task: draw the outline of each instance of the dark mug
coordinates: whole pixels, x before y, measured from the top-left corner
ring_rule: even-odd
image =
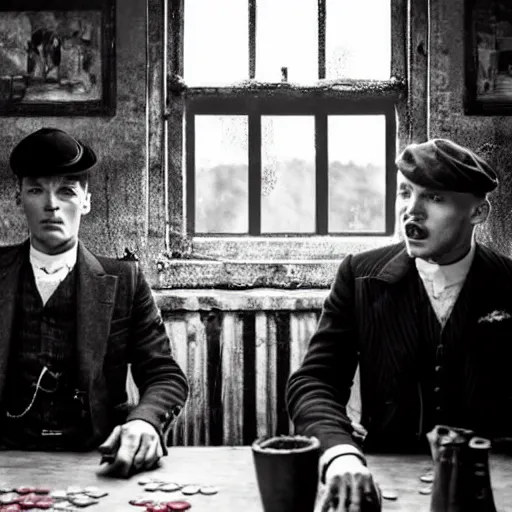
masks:
[[[319,470],[320,444],[318,438],[296,435],[290,435],[258,439],[252,445],[252,452],[256,475],[263,508],[265,512],[310,512],[314,510],[318,486]]]

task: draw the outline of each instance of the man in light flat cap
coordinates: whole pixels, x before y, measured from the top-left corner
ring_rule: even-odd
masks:
[[[163,322],[142,272],[136,261],[124,261],[93,255],[78,239],[81,217],[89,212],[92,205],[87,176],[94,171],[97,157],[91,148],[63,131],[52,128],[44,128],[26,136],[11,152],[10,165],[19,182],[20,201],[27,220],[30,235],[28,240],[20,245],[0,247],[0,446],[4,449],[56,451],[83,451],[99,447],[107,463],[100,471],[123,477],[153,467],[167,451],[165,437],[172,420],[184,405],[188,391],[186,378],[173,358]],[[129,408],[126,390],[127,367],[129,363],[141,396],[138,405]]]
[[[512,436],[512,387],[509,368],[512,355],[512,261],[475,242],[474,228],[486,220],[491,210],[487,195],[497,187],[498,179],[492,168],[472,151],[448,140],[436,139],[408,146],[397,159],[397,214],[403,242],[344,258],[324,304],[322,314],[301,367],[290,376],[287,389],[288,410],[298,433],[319,437],[322,446],[321,481],[328,486],[320,510],[362,510],[366,502],[379,499],[363,452],[407,452],[430,451],[425,434],[438,424],[464,427],[493,440]],[[362,411],[360,424],[351,421],[346,410],[356,369],[359,364]]]

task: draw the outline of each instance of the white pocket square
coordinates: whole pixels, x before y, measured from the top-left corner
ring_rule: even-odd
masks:
[[[497,322],[502,321],[508,319],[512,317],[508,312],[501,310],[495,310],[493,311],[487,315],[482,317],[478,320],[478,323],[485,322]]]

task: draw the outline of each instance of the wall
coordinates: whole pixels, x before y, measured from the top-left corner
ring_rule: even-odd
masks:
[[[430,45],[430,101],[429,136],[450,138],[477,151],[485,145],[490,151],[481,151],[500,174],[501,186],[490,198],[493,209],[492,215],[479,234],[481,240],[508,255],[512,255],[512,215],[511,211],[512,199],[512,117],[502,116],[469,116],[464,114],[464,86],[465,82],[464,51],[464,32],[465,0],[431,0],[430,9],[431,36]]]
[[[27,235],[21,212],[15,205],[15,183],[8,165],[9,154],[13,146],[26,135],[44,126],[54,126],[68,131],[92,146],[97,153],[100,162],[91,180],[91,187],[93,207],[92,212],[83,219],[81,237],[93,251],[112,256],[122,256],[126,247],[140,253],[144,250],[146,242],[147,191],[146,134],[146,0],[121,0],[117,6],[117,114],[113,117],[0,117],[0,222],[0,245],[22,241]]]

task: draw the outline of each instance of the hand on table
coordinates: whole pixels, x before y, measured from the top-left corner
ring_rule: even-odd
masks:
[[[100,473],[104,475],[109,475],[122,477],[126,478],[135,472],[148,470],[155,466],[163,454],[160,437],[154,427],[148,422],[141,420],[133,420],[121,425],[116,426],[105,442],[99,447],[99,451],[103,454],[103,458],[108,460],[107,466],[100,469]]]
[[[347,454],[332,460],[327,469],[325,491],[318,501],[315,512],[368,512],[381,510],[381,497],[379,489],[367,467],[356,456]]]

